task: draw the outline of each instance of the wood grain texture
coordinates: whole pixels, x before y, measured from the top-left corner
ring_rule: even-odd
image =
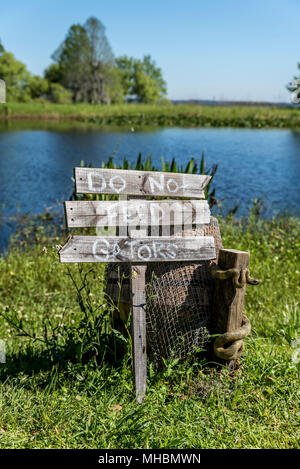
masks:
[[[132,307],[132,318],[131,322],[132,328],[133,354],[133,365],[135,388],[137,402],[142,403],[146,390],[147,368],[146,337],[146,305],[145,282],[146,265],[132,265],[131,270]],[[146,235],[146,230],[131,230],[131,236],[136,239],[140,238]]]
[[[204,198],[204,192],[203,190],[210,180],[211,176],[179,173],[145,171],[86,168],[75,168],[76,193],[123,194],[127,195],[148,196],[188,197],[197,198]]]
[[[159,225],[163,226],[170,225],[179,225],[192,226],[192,224],[205,224],[210,222],[210,211],[209,206],[206,200],[170,200],[160,201],[138,200],[121,200],[119,201],[69,201],[65,202],[65,209],[67,225],[69,228],[78,227],[122,226],[152,226]]]
[[[234,288],[232,278],[220,280],[215,279],[215,284],[213,304],[213,314],[212,329],[213,333],[221,334],[234,331],[241,327],[243,312],[246,286],[241,288]],[[248,267],[249,263],[250,253],[236,250],[220,249],[219,254],[218,265],[221,270],[225,270],[233,268],[240,270]]]
[[[214,242],[214,237],[208,237],[147,237],[140,239],[125,237],[79,236],[71,236],[65,245],[59,250],[60,261],[69,263],[80,262],[152,262],[190,261],[207,260],[216,258]]]

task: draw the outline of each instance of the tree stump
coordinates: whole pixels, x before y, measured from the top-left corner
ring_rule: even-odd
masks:
[[[215,334],[223,334],[229,332],[233,332],[241,328],[243,322],[244,300],[245,296],[246,284],[240,288],[235,288],[232,276],[228,278],[215,278],[215,281],[212,311],[212,322],[211,331]],[[230,269],[236,269],[240,272],[243,269],[247,269],[249,264],[250,253],[242,251],[225,249],[220,249],[218,263],[218,268],[223,271],[226,271]],[[233,359],[230,363],[230,367],[235,367],[237,361]],[[225,363],[225,360],[217,358],[217,362]]]

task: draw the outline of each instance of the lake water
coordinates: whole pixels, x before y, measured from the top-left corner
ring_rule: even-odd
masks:
[[[73,167],[80,165],[81,160],[99,167],[111,154],[115,153],[115,161],[122,160],[125,155],[129,161],[135,161],[140,151],[144,158],[151,154],[154,165],[160,167],[162,155],[168,161],[174,156],[178,163],[184,165],[192,156],[199,162],[204,151],[208,168],[217,162],[218,168],[213,184],[218,199],[223,199],[223,206],[229,209],[236,203],[240,204],[239,214],[244,214],[254,198],[263,198],[269,205],[269,213],[288,210],[299,215],[300,197],[300,132],[289,130],[268,129],[194,128],[190,129],[179,128],[148,129],[139,131],[109,130],[100,130],[82,127],[71,124],[64,125],[56,124],[21,122],[7,128],[7,124],[0,123],[0,184],[2,196],[2,213],[11,214],[17,211],[39,213],[45,208],[69,198],[73,185],[72,181]]]

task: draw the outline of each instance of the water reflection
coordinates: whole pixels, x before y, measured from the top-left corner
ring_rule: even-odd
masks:
[[[139,152],[145,157],[152,155],[154,164],[160,167],[162,156],[169,161],[174,156],[179,164],[185,165],[191,156],[200,161],[203,150],[209,167],[216,162],[219,166],[214,183],[218,198],[223,199],[228,208],[232,207],[236,202],[240,203],[240,214],[245,213],[253,198],[265,198],[274,209],[280,211],[286,210],[297,211],[300,204],[299,177],[300,169],[300,132],[274,129],[266,130],[221,128],[216,129],[148,128],[133,132],[129,129],[100,129],[96,126],[69,122],[48,122],[15,121],[7,123],[0,122],[0,184],[2,192],[2,200],[5,204],[3,211],[7,214],[16,212],[18,204],[22,213],[28,212],[37,213],[57,202],[68,199],[72,191],[72,181],[73,167],[80,165],[81,160],[99,167],[110,155],[115,154],[115,161],[121,160],[125,156],[131,161],[135,161]]]

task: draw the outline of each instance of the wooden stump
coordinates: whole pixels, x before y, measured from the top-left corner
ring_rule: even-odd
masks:
[[[222,334],[226,332],[233,332],[241,327],[243,318],[244,302],[246,285],[241,288],[236,288],[233,284],[232,277],[227,279],[215,279],[215,284],[213,300],[212,325],[211,329],[214,334]],[[227,270],[233,268],[240,270],[248,268],[249,263],[250,253],[236,250],[220,249],[219,253],[218,266],[221,270]],[[231,363],[231,367],[235,365],[235,363]],[[221,359],[222,364],[226,362]]]

